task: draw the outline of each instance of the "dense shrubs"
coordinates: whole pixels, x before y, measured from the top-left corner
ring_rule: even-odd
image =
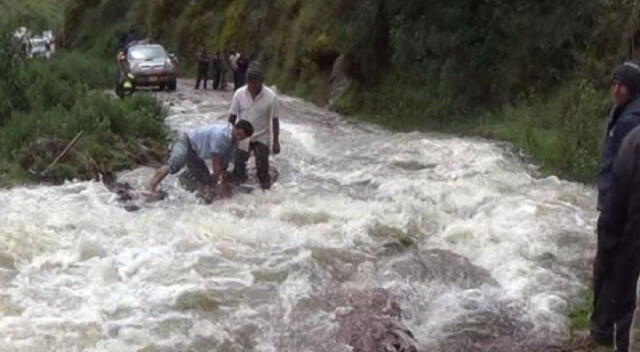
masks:
[[[150,96],[140,95],[124,100],[113,99],[102,90],[112,85],[112,74],[103,61],[76,52],[60,53],[49,60],[26,60],[22,55],[19,47],[10,36],[5,35],[0,43],[4,50],[0,51],[0,66],[11,68],[3,71],[0,83],[0,93],[3,97],[0,104],[0,184],[7,184],[15,181],[36,180],[27,170],[42,171],[58,154],[76,134],[82,131],[83,136],[71,152],[45,175],[46,180],[57,182],[70,178],[89,178],[109,175],[115,171],[161,157],[166,134],[163,122],[164,108]]]

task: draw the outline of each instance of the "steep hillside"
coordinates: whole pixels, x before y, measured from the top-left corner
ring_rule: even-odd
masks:
[[[63,6],[64,0],[0,0],[0,22],[11,20],[22,22],[27,21],[36,26],[44,28],[55,28],[62,24],[63,18]]]
[[[177,2],[172,0],[68,0],[65,11],[65,32],[68,45],[111,55],[115,47],[115,36],[118,31],[134,28],[140,35],[160,40],[189,61],[201,47],[214,51],[237,49],[263,61],[268,69],[268,80],[284,91],[309,98],[324,105],[332,94],[331,70],[353,82],[333,107],[344,113],[362,117],[399,129],[437,129],[463,134],[477,134],[509,140],[533,154],[546,170],[574,179],[591,181],[597,165],[601,120],[605,118],[608,105],[606,91],[611,68],[626,58],[635,56],[640,45],[640,2],[603,0],[570,1],[542,1],[464,0],[460,1],[428,0],[398,2],[389,0],[263,0],[190,0]]]

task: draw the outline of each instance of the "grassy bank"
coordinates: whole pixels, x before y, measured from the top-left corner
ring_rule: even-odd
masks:
[[[29,182],[46,181],[57,183],[69,179],[110,178],[114,172],[141,164],[153,163],[163,157],[166,133],[163,123],[165,112],[160,103],[150,96],[138,96],[124,100],[115,99],[104,93],[104,89],[111,88],[114,74],[110,66],[101,58],[78,52],[60,52],[48,60],[27,60],[7,29],[0,36],[0,43],[5,50],[0,53],[0,64],[4,69],[0,75],[0,96],[4,97],[0,103],[0,185],[5,186]],[[78,133],[83,133],[77,144],[54,165],[47,169]]]

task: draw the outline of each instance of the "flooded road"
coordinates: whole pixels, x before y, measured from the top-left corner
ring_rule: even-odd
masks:
[[[100,182],[69,182],[60,186],[39,186],[0,190],[0,351],[349,351],[351,347],[365,351],[409,350],[428,351],[531,351],[557,346],[568,333],[568,305],[585,289],[595,244],[595,193],[592,188],[552,177],[534,178],[530,167],[512,154],[507,146],[486,140],[416,133],[395,133],[364,123],[352,121],[295,98],[282,97],[281,139],[282,153],[271,160],[281,174],[271,191],[242,194],[207,205],[179,186],[177,177],[169,176],[162,185],[169,195],[166,201],[144,204],[138,212],[128,212]],[[183,82],[176,93],[157,93],[171,108],[167,123],[174,132],[227,118],[231,93],[195,92]],[[143,167],[120,176],[133,184],[145,185],[153,170]]]

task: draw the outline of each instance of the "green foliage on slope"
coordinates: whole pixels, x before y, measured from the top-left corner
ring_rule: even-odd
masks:
[[[309,98],[325,105],[330,93],[330,72],[337,57],[344,56],[344,70],[355,82],[335,107],[341,112],[368,119],[398,129],[436,129],[465,134],[474,133],[509,140],[533,154],[547,171],[588,182],[593,180],[599,156],[600,129],[606,116],[608,82],[612,68],[626,58],[635,57],[640,46],[640,3],[627,0],[543,1],[465,0],[452,2],[442,0],[398,1],[384,0],[263,0],[192,0],[177,2],[170,0],[136,0],[121,6],[118,17],[109,16],[106,10],[118,2],[114,0],[68,0],[66,28],[80,38],[83,33],[91,33],[92,43],[103,43],[115,34],[99,34],[95,22],[101,20],[112,24],[109,30],[135,28],[139,33],[161,41],[190,61],[201,47],[214,51],[237,49],[266,63],[268,80],[284,91]],[[79,45],[90,40],[75,40],[70,45]]]

